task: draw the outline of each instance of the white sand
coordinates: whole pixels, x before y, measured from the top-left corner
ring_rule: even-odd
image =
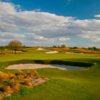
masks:
[[[58,65],[54,64],[56,65],[52,65],[38,64],[14,64],[16,65],[11,65],[6,68],[7,69],[33,69],[46,68],[57,68],[63,70],[78,70],[82,68],[80,67],[72,66],[62,65]]]
[[[38,51],[42,51],[46,49],[43,48],[37,48]]]
[[[49,54],[55,54],[59,52],[57,51],[50,51],[45,53]]]

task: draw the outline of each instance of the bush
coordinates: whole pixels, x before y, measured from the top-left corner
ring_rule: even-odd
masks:
[[[4,81],[3,84],[6,85],[11,86],[15,85],[15,82],[10,81],[12,80],[6,80],[8,81]]]

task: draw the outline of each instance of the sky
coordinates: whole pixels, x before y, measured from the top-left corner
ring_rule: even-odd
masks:
[[[7,45],[8,42],[12,40],[17,40],[21,41],[24,45],[33,46],[48,46],[65,44],[67,46],[89,47],[95,46],[100,48],[100,0],[0,0],[0,45]]]

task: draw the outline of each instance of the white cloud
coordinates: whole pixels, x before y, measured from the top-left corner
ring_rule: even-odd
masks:
[[[62,37],[58,39],[63,42],[70,40],[71,39],[66,37]]]
[[[10,3],[2,2],[0,2],[0,14],[2,14],[7,13],[5,14],[9,13],[7,14],[12,14],[16,12],[16,8],[15,10],[16,6]]]
[[[100,18],[100,14],[96,15],[94,17]]]
[[[26,41],[32,41],[37,43],[41,43],[38,41],[40,41],[45,44],[54,43],[65,42],[65,43],[69,40],[71,40],[71,36],[78,36],[81,38],[86,38],[92,41],[93,41],[94,38],[95,43],[96,42],[100,42],[100,20],[94,19],[85,19],[83,20],[77,19],[73,17],[61,16],[47,12],[41,12],[41,11],[36,9],[32,11],[21,11],[21,9],[18,10],[18,6],[14,6],[16,5],[10,3],[0,2],[0,38],[5,39],[19,39],[26,43]],[[99,18],[99,15],[98,16]]]

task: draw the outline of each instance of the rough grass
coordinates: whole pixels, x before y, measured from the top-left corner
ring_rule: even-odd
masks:
[[[55,99],[60,100],[100,100],[100,55],[92,54],[66,54],[62,53],[56,54],[45,54],[45,52],[36,51],[31,49],[27,53],[14,55],[9,56],[7,55],[0,57],[0,63],[1,69],[5,71],[3,68],[7,66],[9,63],[13,61],[17,63],[16,61],[20,60],[22,61],[24,60],[25,62],[22,63],[24,63],[28,60],[28,61],[31,60],[31,61],[36,60],[60,60],[67,61],[93,63],[95,64],[93,66],[82,70],[72,71],[68,71],[56,69],[39,69],[37,70],[41,76],[44,76],[49,77],[53,80],[51,80],[46,83],[31,89],[25,89],[24,87],[24,90],[18,93],[17,93],[10,97],[7,97],[6,100],[57,100]],[[28,92],[25,92],[26,90]],[[23,96],[22,94],[23,92]],[[25,93],[25,96],[24,94]]]

